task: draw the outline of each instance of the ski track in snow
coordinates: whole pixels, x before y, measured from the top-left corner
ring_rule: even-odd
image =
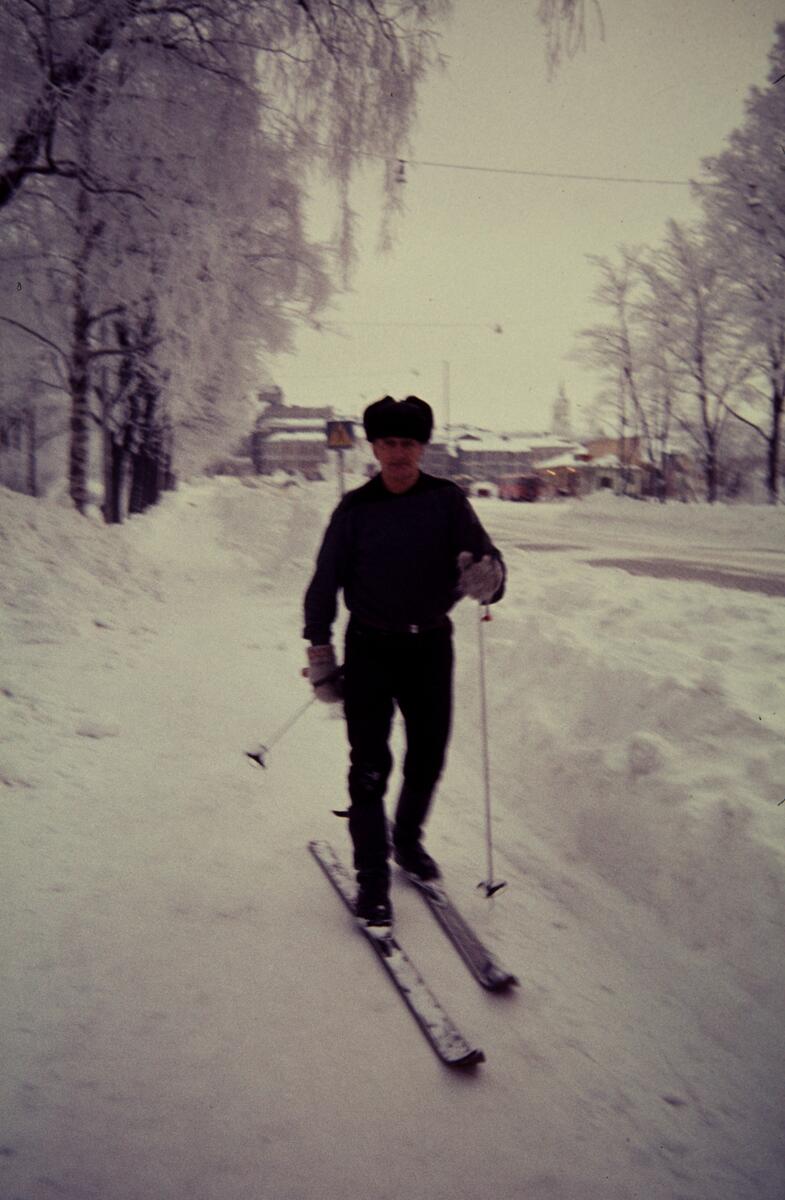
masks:
[[[509,592],[486,627],[496,874],[509,885],[490,902],[474,886],[486,873],[477,683],[477,606],[455,609],[457,657],[455,736],[428,834],[457,904],[523,985],[511,996],[489,996],[473,982],[413,888],[396,880],[394,899],[401,941],[451,1016],[489,1061],[468,1076],[441,1067],[305,847],[311,837],[345,845],[346,829],[329,811],[344,804],[345,742],[340,716],[316,704],[270,752],[266,771],[250,765],[242,750],[270,738],[309,694],[302,678],[301,600],[335,487],[217,479],[184,486],[151,513],[114,530],[55,505],[0,491],[0,793],[6,914],[2,935],[4,1056],[0,1177],[2,1200],[320,1200],[416,1198],[431,1200],[781,1200],[785,1192],[783,1105],[785,681],[781,599],[590,565],[589,558],[669,558],[781,574],[783,514],[764,509],[641,505],[601,497],[581,505],[476,505],[509,562]]]

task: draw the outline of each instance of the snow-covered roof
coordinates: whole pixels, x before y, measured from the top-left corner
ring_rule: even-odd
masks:
[[[579,444],[578,440],[574,437],[568,437],[548,431],[533,432],[519,431],[507,431],[500,434],[503,439],[531,449],[541,449],[545,447],[573,447]]]
[[[525,440],[492,433],[462,434],[456,441],[457,446],[464,452],[501,452],[514,453],[528,450],[528,446]]]
[[[452,438],[457,438],[469,434],[474,434],[481,435],[493,432],[486,428],[464,423],[455,423],[441,429],[443,437],[448,431]]]
[[[324,432],[326,425],[325,420],[317,417],[279,417],[275,416],[259,422],[259,428],[268,428],[276,430],[285,429],[297,430],[308,429],[314,430],[318,429]]]
[[[326,437],[323,429],[317,430],[297,430],[286,429],[282,430],[277,430],[269,435],[265,440],[267,442],[274,442],[278,443],[285,442],[315,443],[326,444]]]
[[[577,467],[585,464],[576,458],[575,452],[571,451],[537,463],[536,466],[538,470],[554,469],[560,467]]]
[[[256,426],[257,432],[264,434],[268,431],[276,433],[281,432],[309,432],[322,437],[326,437],[327,419],[316,417],[297,417],[275,416],[268,418],[263,418],[258,421]],[[356,418],[344,417],[335,417],[328,420],[358,426]]]

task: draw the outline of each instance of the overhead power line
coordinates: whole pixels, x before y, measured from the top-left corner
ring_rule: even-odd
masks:
[[[480,172],[485,173],[583,181],[641,184],[652,184],[662,186],[690,186],[690,180],[669,179],[560,172],[508,167],[496,167],[473,164],[453,163],[412,159],[400,159],[402,165],[420,166],[443,169]]]
[[[512,167],[500,167],[477,164],[447,162],[409,158],[397,158],[396,182],[406,184],[406,166],[416,166],[439,169],[527,177],[644,185],[690,187],[693,181],[686,179],[673,179],[551,171]],[[359,157],[389,162],[390,156],[368,151],[352,150]],[[320,143],[319,148],[328,152],[332,152],[330,147]]]
[[[498,334],[504,332],[501,324],[497,322],[465,322],[461,321],[453,322],[397,320],[372,321],[368,320],[348,320],[336,319],[334,323],[336,327],[344,326],[387,327],[392,326],[397,327],[436,328],[467,328],[486,329]]]
[[[448,162],[399,157],[393,160],[397,163],[396,182],[406,184],[406,166],[415,166],[439,169],[526,177],[643,185],[690,187],[695,181],[687,179],[667,179],[663,178],[598,174],[557,171],[549,171],[527,168],[492,166],[477,164]],[[352,149],[357,156],[387,162],[391,161],[391,156],[375,152]],[[319,148],[325,151],[332,152],[330,147],[319,143]]]

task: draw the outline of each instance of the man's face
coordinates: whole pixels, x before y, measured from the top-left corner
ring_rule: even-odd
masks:
[[[425,446],[413,438],[393,437],[382,437],[374,440],[372,444],[373,453],[380,465],[383,482],[390,492],[399,493],[406,491],[416,483],[419,475],[419,465]]]

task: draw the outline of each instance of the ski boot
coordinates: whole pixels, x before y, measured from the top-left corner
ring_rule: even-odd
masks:
[[[431,882],[441,878],[440,869],[432,857],[426,851],[420,841],[410,846],[394,848],[394,860],[408,875],[423,883]]]
[[[389,933],[393,919],[392,908],[389,897],[389,879],[376,876],[358,878],[358,890],[355,902],[355,915],[358,921],[369,930]]]

